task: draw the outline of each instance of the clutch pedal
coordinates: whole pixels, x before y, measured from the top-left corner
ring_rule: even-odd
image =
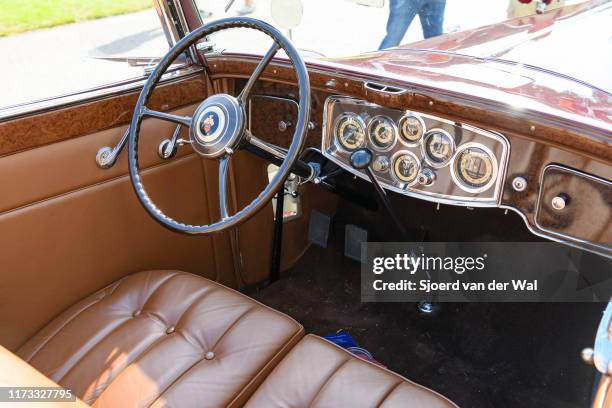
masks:
[[[308,240],[313,243],[323,248],[327,248],[329,236],[330,227],[331,223],[331,215],[321,212],[315,209],[311,210],[309,223],[308,234]]]
[[[362,261],[361,256],[361,243],[367,242],[368,238],[368,231],[355,225],[351,224],[347,224],[345,227],[345,240],[344,255],[349,258],[353,259],[360,262]]]

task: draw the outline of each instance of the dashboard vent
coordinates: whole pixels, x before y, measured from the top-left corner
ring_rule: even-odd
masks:
[[[397,87],[396,86],[386,85],[373,82],[365,82],[365,86],[368,90],[369,89],[392,94],[398,94],[402,93],[406,91],[406,89]]]

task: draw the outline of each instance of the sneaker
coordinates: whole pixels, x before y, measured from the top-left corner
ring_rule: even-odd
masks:
[[[251,6],[244,4],[242,8],[237,11],[237,14],[241,16],[247,15],[253,13],[255,10],[255,6]]]

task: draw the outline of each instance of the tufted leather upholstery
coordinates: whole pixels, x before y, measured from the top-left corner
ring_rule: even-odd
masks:
[[[70,389],[86,403],[101,407],[144,406],[175,406],[186,407],[231,406],[243,404],[268,373],[303,335],[303,327],[290,318],[232,290],[198,276],[176,271],[150,271],[134,274],[116,282],[74,305],[50,323],[18,350],[18,355],[52,380]]]
[[[0,387],[42,387],[49,388],[58,387],[58,385],[52,381],[5,348],[0,345]],[[64,401],[51,402],[31,404],[37,407],[52,408],[88,408],[89,406],[77,399],[71,403]],[[0,403],[0,407],[7,408],[5,407],[13,406],[17,408],[26,406],[25,402],[16,402],[11,404],[7,403]]]
[[[246,407],[379,407],[387,408],[398,407],[423,408],[457,408],[452,402],[430,390],[389,371],[355,357],[347,351],[317,336],[307,334],[272,372],[247,403]]]

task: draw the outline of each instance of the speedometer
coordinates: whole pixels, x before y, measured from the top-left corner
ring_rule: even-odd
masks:
[[[356,150],[364,146],[365,142],[365,126],[363,121],[360,117],[353,113],[346,113],[336,118],[335,131],[335,137],[340,146],[344,149],[350,151]]]
[[[372,144],[382,150],[385,150],[391,148],[395,142],[396,138],[396,130],[394,122],[389,117],[383,116],[375,116],[370,122],[368,129],[369,136]]]
[[[478,192],[486,190],[494,183],[497,167],[494,155],[485,147],[479,144],[474,143],[470,143],[460,147],[454,162],[453,169],[453,177],[463,189],[469,192]]]

